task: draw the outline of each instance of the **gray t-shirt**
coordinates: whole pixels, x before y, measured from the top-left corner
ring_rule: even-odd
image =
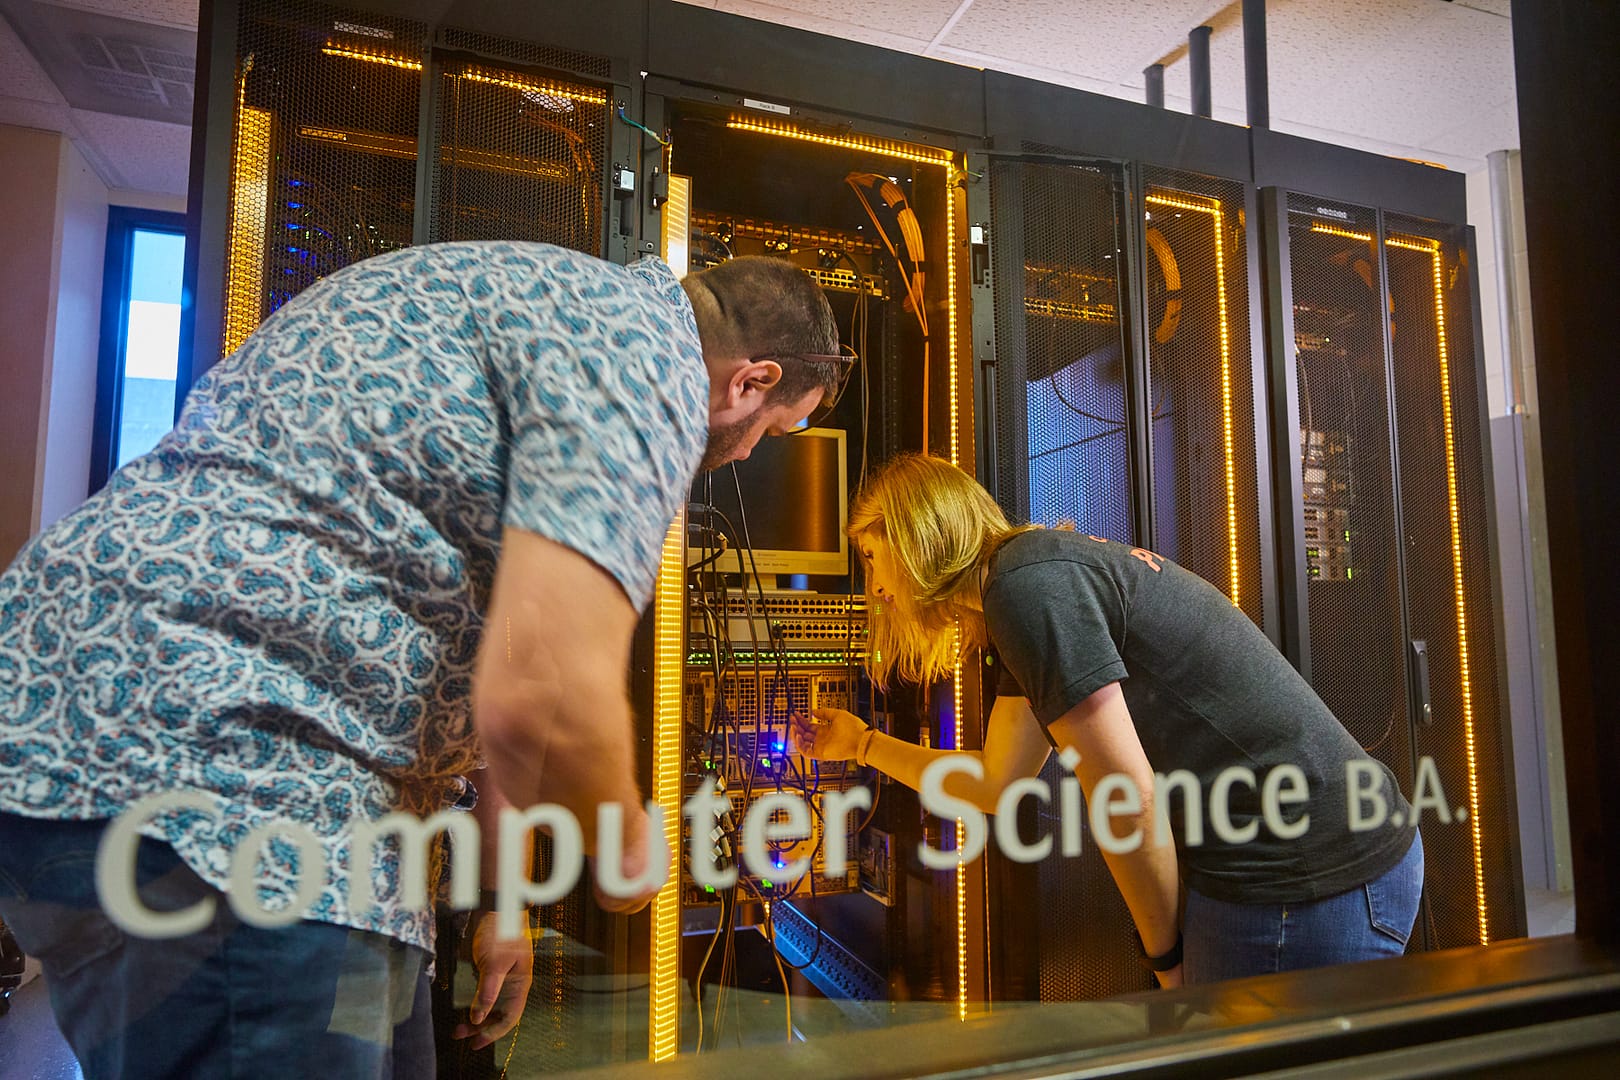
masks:
[[[1002,660],[1001,696],[1026,696],[1043,728],[1108,683],[1119,681],[1144,751],[1157,774],[1187,769],[1197,777],[1202,795],[1202,843],[1186,844],[1187,808],[1179,794],[1170,799],[1170,815],[1186,885],[1208,897],[1235,902],[1302,902],[1330,896],[1372,880],[1398,863],[1413,841],[1412,813],[1387,768],[1374,762],[1393,824],[1351,832],[1345,763],[1371,760],[1294,668],[1229,600],[1204,580],[1152,552],[1069,531],[1039,530],[1016,535],[994,555],[984,587],[984,610],[991,644]],[[1281,805],[1281,820],[1290,824],[1309,812],[1309,828],[1295,839],[1281,839],[1263,821],[1261,790],[1272,768],[1292,763],[1305,774],[1308,799]],[[1252,769],[1258,782],[1230,784],[1226,800],[1234,830],[1257,822],[1256,836],[1242,843],[1225,842],[1211,826],[1209,803],[1218,775],[1233,765]]]

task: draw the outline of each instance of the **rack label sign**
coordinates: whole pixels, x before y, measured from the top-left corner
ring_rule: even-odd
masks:
[[[783,115],[791,115],[791,108],[783,105],[746,97],[741,101],[745,107]]]

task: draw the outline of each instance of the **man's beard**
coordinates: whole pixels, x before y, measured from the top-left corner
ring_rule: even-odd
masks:
[[[700,473],[706,473],[729,461],[732,453],[747,435],[758,414],[759,409],[744,418],[722,426],[710,428],[707,445],[700,466]]]

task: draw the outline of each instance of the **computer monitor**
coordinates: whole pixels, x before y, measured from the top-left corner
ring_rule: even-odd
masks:
[[[848,571],[848,542],[844,529],[847,518],[847,461],[846,432],[840,429],[810,428],[787,436],[761,439],[747,460],[737,463],[735,484],[729,466],[712,472],[713,504],[736,531],[731,541],[741,546],[744,528],[752,545],[752,560],[744,552],[743,571],[766,577],[773,575],[846,575]],[[734,556],[729,553],[720,560],[717,569],[728,573],[736,569]],[[688,561],[696,562],[702,553],[694,548]],[[743,505],[737,506],[739,486]]]

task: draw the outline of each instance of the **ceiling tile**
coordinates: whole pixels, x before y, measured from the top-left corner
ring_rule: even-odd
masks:
[[[77,109],[123,113],[172,123],[189,124],[192,117],[197,37],[194,31],[31,0],[0,0],[0,9],[66,100]]]
[[[73,109],[72,120],[82,139],[96,155],[110,164],[117,175],[103,177],[110,187],[167,195],[184,195],[187,189],[190,149],[190,130],[187,126],[99,112]]]
[[[941,43],[957,49],[1069,73],[1110,84],[1121,84],[1133,77],[1140,86],[1140,70],[1184,43],[1188,31],[1227,5],[1216,0],[1159,0],[1150,7],[1134,0],[976,0]]]
[[[909,41],[930,42],[955,12],[962,0],[899,0],[895,2],[873,3],[868,0],[793,0],[789,3],[774,4],[743,0],[719,0],[714,6],[719,10],[776,23],[872,43],[877,42],[859,31],[874,31]]]
[[[718,0],[717,10],[762,21],[914,54],[920,53],[931,40],[934,30],[911,26],[891,13],[887,7],[862,13],[862,22],[854,23],[816,13],[815,7],[854,7],[847,4],[808,4],[790,9],[751,0]],[[955,6],[949,4],[946,14],[939,19],[941,26]]]
[[[196,31],[198,24],[200,0],[52,0],[53,6],[82,9],[132,20],[153,23]]]
[[[19,39],[6,19],[0,17],[0,96],[57,104],[63,103],[65,99],[24,43]]]
[[[1122,88],[1117,84],[1081,75],[996,56],[992,56],[942,45],[935,48],[929,55],[935,58],[1088,91],[1118,97]]]
[[[1351,137],[1407,147],[1431,147],[1436,134],[1460,135],[1448,145],[1517,146],[1517,127],[1503,128],[1500,106],[1514,96],[1510,24],[1500,17],[1467,7],[1428,0],[1295,0],[1271,4],[1267,17],[1269,99],[1273,127],[1288,121],[1325,134],[1326,140],[1352,146]],[[1240,25],[1216,33],[1211,44],[1211,87],[1216,114],[1246,122],[1244,60]],[[1186,96],[1190,70],[1184,58],[1166,68],[1166,88]]]

